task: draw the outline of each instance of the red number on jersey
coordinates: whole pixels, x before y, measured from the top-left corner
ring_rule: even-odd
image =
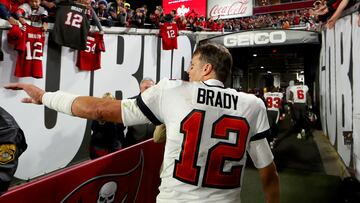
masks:
[[[273,102],[272,97],[268,97],[266,98],[267,108],[272,108],[272,104]]]
[[[274,104],[272,105],[276,108],[279,108],[281,104],[281,99],[279,97],[275,97],[274,100]]]
[[[240,161],[243,157],[245,153],[247,139],[249,130],[249,126],[245,119],[228,115],[224,115],[215,122],[212,129],[211,138],[225,140],[229,140],[229,132],[235,133],[236,139],[235,143],[219,142],[209,149],[202,182],[202,186],[216,188],[235,188],[240,187],[241,173],[242,165],[234,166],[227,172],[222,171],[225,161]],[[198,156],[204,119],[205,111],[193,110],[181,123],[181,132],[184,133],[184,139],[179,160],[175,160],[174,177],[181,181],[194,185],[198,184],[200,169],[200,167],[196,165]]]
[[[297,95],[298,99],[304,99],[304,91],[302,90],[297,90]]]
[[[279,107],[281,103],[281,99],[278,97],[273,97],[275,98],[269,97],[266,98],[267,108],[273,108],[271,107],[278,108],[279,108]]]

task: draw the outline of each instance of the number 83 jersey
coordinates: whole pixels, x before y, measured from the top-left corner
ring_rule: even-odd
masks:
[[[262,100],[257,98],[253,95],[238,92],[234,89],[224,88],[222,82],[213,79],[202,82],[191,82],[163,79],[156,85],[143,92],[136,100],[122,100],[122,117],[125,125],[135,125],[151,121],[157,125],[163,122],[166,126],[166,141],[163,164],[161,175],[162,182],[159,188],[160,192],[157,198],[157,202],[240,202],[240,186],[246,160],[246,150],[250,154],[256,167],[263,168],[272,162],[273,156],[266,143],[268,153],[261,153],[251,150],[251,143],[264,139],[269,128],[265,106]]]

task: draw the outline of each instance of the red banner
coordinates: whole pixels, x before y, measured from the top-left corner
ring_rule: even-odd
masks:
[[[145,142],[97,159],[92,161],[87,161],[81,163],[44,177],[19,186],[14,187],[0,197],[0,203],[7,203],[14,202],[19,203],[42,202],[80,203],[95,202],[155,202],[158,191],[158,187],[160,183],[159,172],[162,161],[164,144],[154,144],[152,139]]]
[[[163,7],[165,14],[171,13],[169,12],[172,10],[176,10],[178,15],[183,15],[191,11],[193,8],[195,12],[201,16],[206,16],[206,0],[163,0]]]

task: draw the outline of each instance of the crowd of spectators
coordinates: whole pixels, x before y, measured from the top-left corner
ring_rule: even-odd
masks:
[[[177,15],[175,10],[165,13],[161,6],[156,6],[155,11],[149,11],[147,5],[136,8],[131,7],[131,5],[124,0],[83,0],[89,3],[100,20],[101,25],[109,27],[113,26],[143,28],[159,28],[164,19],[165,14],[170,14],[180,30],[203,31],[233,31],[248,30],[266,28],[284,28],[282,29],[296,28],[310,30],[316,30],[321,25],[325,25],[329,28],[332,28],[344,9],[352,5],[355,0],[317,0],[314,4],[313,8],[259,15],[256,15],[248,17],[228,19],[208,18],[198,14],[193,9],[183,16]],[[17,9],[22,4],[33,0],[0,0],[0,12],[1,18],[8,20],[10,24],[14,24],[19,17]],[[64,0],[41,0],[41,6],[45,8],[48,13],[48,21],[53,23],[56,9],[56,4]]]

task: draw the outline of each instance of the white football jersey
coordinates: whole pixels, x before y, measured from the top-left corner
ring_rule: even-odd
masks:
[[[240,188],[246,160],[246,151],[247,149],[256,167],[261,168],[268,166],[273,161],[273,156],[264,138],[269,131],[269,126],[265,106],[262,100],[252,95],[224,87],[223,83],[217,80],[208,80],[204,82],[188,82],[177,80],[163,79],[156,85],[146,90],[136,100],[122,100],[122,117],[125,125],[133,125],[151,121],[155,124],[165,123],[166,127],[166,141],[161,179],[160,193],[157,197],[157,202],[240,202]]]
[[[295,85],[290,87],[290,91],[292,95],[292,99],[294,103],[304,103],[305,105],[307,97],[308,87],[307,85]]]
[[[266,102],[266,106],[268,110],[275,111],[279,112],[279,109],[281,106],[282,105],[283,93],[277,92],[267,92],[263,94]]]

